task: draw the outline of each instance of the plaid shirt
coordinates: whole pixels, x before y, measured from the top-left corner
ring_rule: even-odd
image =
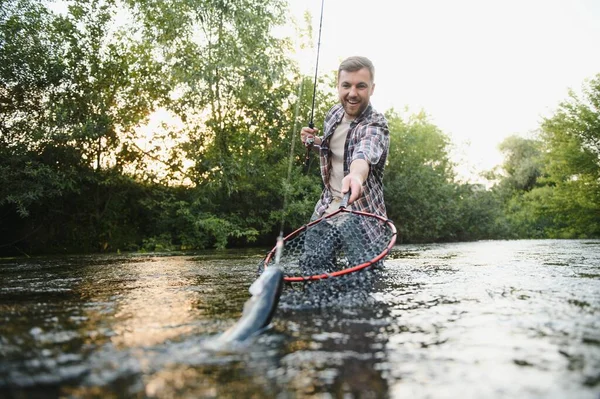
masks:
[[[344,177],[348,174],[351,163],[357,159],[366,160],[371,167],[366,181],[362,187],[362,195],[349,208],[353,210],[371,213],[387,218],[384,200],[383,185],[383,174],[389,147],[389,131],[387,121],[383,115],[379,113],[369,104],[362,114],[351,123],[347,136],[344,149]],[[320,165],[324,188],[320,200],[316,203],[313,219],[321,217],[333,199],[328,183],[332,166],[332,160],[330,146],[330,140],[337,126],[341,122],[345,112],[341,104],[337,104],[327,113],[324,124],[322,143],[319,149],[320,155]]]

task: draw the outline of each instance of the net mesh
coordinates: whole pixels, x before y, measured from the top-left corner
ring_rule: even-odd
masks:
[[[271,250],[262,263],[261,267],[268,267],[276,264],[284,271],[286,281],[295,281],[314,280],[332,277],[345,274],[371,266],[383,260],[395,243],[396,229],[391,221],[372,214],[341,209],[329,216],[319,219],[300,228],[284,238],[280,256],[276,256],[277,246]],[[279,258],[278,264],[275,258]]]

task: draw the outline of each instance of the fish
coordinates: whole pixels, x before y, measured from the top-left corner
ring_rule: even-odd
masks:
[[[247,341],[263,332],[270,324],[275,314],[284,283],[282,270],[276,266],[266,267],[258,279],[253,282],[249,288],[249,292],[252,296],[245,303],[243,309],[241,318],[233,325],[219,336],[216,341],[221,346],[230,343],[242,343]]]

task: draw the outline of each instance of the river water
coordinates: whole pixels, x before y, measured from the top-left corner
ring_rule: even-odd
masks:
[[[533,240],[397,246],[365,293],[357,283],[349,288],[349,292],[328,302],[311,302],[309,297],[302,306],[284,298],[306,292],[298,287],[286,288],[271,328],[246,345],[213,351],[205,344],[237,321],[264,251],[233,251],[178,255],[146,254],[0,259],[0,397],[73,397],[244,398],[248,397],[485,398],[600,398],[600,240]]]

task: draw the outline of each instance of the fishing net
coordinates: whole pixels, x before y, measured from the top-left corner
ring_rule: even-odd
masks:
[[[351,273],[374,265],[383,260],[395,244],[396,236],[396,228],[390,220],[370,213],[348,210],[343,204],[337,211],[325,217],[321,218],[301,227],[284,238],[269,252],[262,263],[262,267],[277,266],[284,271],[284,281],[295,282],[325,279]]]

